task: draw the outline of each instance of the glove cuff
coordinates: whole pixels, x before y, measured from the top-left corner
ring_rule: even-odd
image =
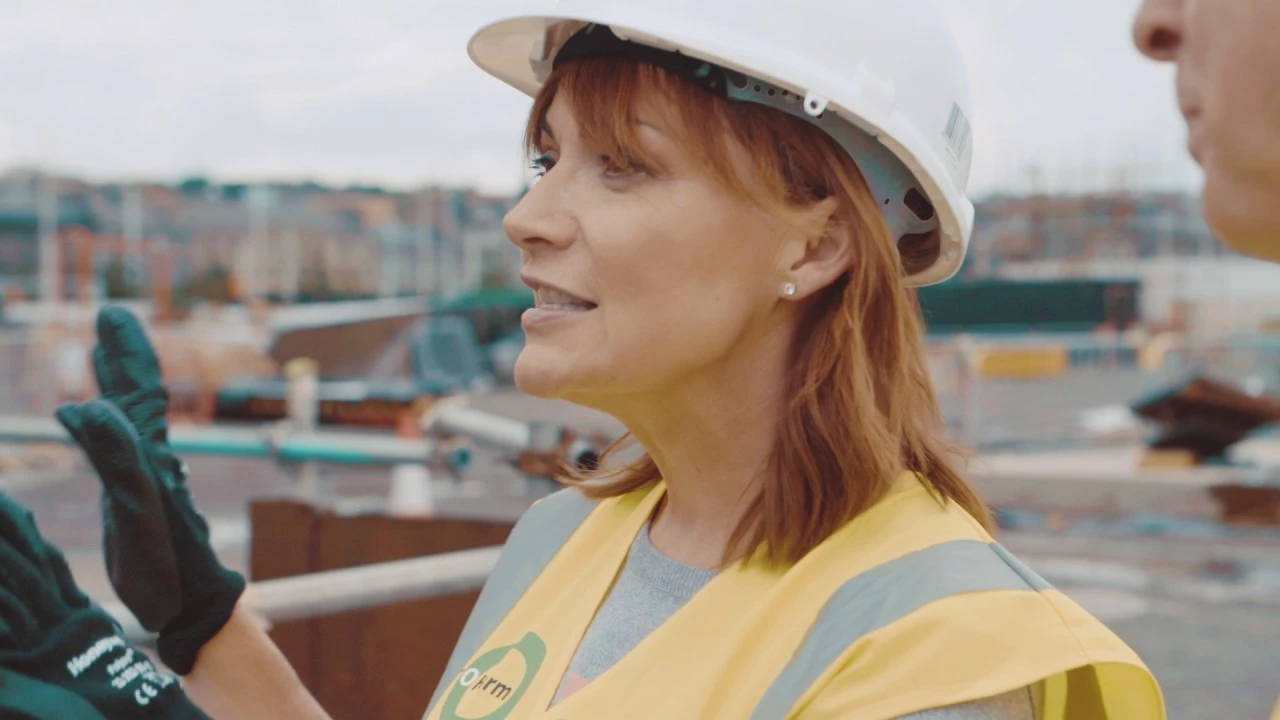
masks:
[[[175,678],[166,673],[158,672],[147,656],[124,639],[116,622],[98,606],[92,605],[56,619],[52,625],[23,647],[0,650],[0,718],[56,718],[60,720],[118,720],[122,718],[177,720],[209,720],[207,715],[190,701]]]
[[[211,584],[216,590],[200,598],[194,598],[183,603],[183,610],[159,634],[157,641],[158,654],[167,667],[177,674],[185,676],[191,672],[200,651],[228,622],[246,586],[246,581],[241,574],[219,567],[216,581]]]

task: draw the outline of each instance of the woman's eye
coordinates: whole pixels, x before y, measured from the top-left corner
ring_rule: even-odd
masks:
[[[606,155],[602,155],[598,157],[602,165],[605,176],[611,178],[624,178],[635,175],[645,173],[645,170],[636,162],[626,159],[617,159]]]
[[[637,163],[629,160],[620,160],[601,154],[598,158],[603,175],[609,179],[622,179],[641,174],[647,174],[646,170]],[[540,153],[531,158],[529,165],[536,179],[542,178],[558,163],[558,159],[551,153]]]
[[[549,154],[544,154],[535,155],[530,162],[530,166],[534,173],[535,177],[541,178],[555,166],[555,158]]]

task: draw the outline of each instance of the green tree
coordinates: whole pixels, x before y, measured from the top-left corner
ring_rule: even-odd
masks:
[[[322,258],[317,258],[316,262],[305,272],[298,289],[297,301],[301,303],[331,301],[339,298],[339,294],[334,288],[329,275],[329,269]]]
[[[112,255],[104,270],[103,281],[106,298],[112,300],[132,299],[141,297],[142,293],[139,285],[130,276],[129,269],[122,256],[118,255]]]
[[[229,269],[221,265],[216,265],[208,268],[193,277],[175,291],[175,303],[185,305],[195,300],[201,299],[217,303],[229,303],[233,298],[233,290],[231,284],[231,273]]]

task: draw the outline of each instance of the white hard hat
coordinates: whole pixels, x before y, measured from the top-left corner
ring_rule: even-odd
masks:
[[[965,195],[972,155],[969,84],[962,57],[949,28],[929,0],[563,0],[548,14],[510,16],[483,27],[470,39],[469,54],[479,67],[530,96],[536,95],[558,58],[602,55],[629,56],[657,64],[734,100],[763,104],[805,119],[822,128],[851,154],[882,206],[886,221],[896,239],[938,232],[938,253],[907,271],[906,285],[932,285],[954,276],[963,261],[973,225],[973,206]]]

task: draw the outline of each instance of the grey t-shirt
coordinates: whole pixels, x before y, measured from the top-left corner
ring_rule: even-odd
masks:
[[[585,633],[558,691],[556,703],[565,696],[567,688],[579,686],[597,677],[624,656],[686,603],[715,576],[716,571],[686,565],[665,556],[654,547],[649,539],[649,526],[647,522],[630,549],[624,565],[612,589]],[[899,720],[1038,720],[1031,688],[1022,688],[1002,695],[954,706],[916,713]]]

